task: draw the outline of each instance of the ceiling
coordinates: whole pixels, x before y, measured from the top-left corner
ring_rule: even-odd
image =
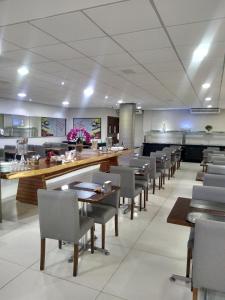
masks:
[[[225,0],[126,0],[122,1],[104,0],[82,0],[77,1],[67,0],[41,0],[37,1],[29,0],[6,0],[0,2],[0,98],[18,100],[17,93],[23,91],[28,95],[25,100],[52,105],[62,105],[62,101],[68,100],[71,107],[116,107],[117,101],[122,98],[124,102],[134,102],[146,109],[205,107],[210,103],[205,101],[205,97],[212,97],[210,104],[214,107],[225,108],[225,89],[224,66],[225,44]],[[197,47],[207,47],[208,54],[202,61],[193,59],[193,54]],[[30,73],[24,77],[18,77],[17,70],[22,64],[29,67]],[[90,98],[84,97],[83,91],[87,86],[92,86],[95,92]],[[204,82],[209,82],[212,86],[205,91],[202,87]],[[66,82],[62,87],[61,81]]]

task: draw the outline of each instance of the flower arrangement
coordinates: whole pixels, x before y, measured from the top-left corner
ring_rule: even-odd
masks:
[[[85,141],[88,145],[91,141],[91,136],[85,128],[74,128],[70,130],[67,135],[67,140],[70,141],[75,141],[77,143],[81,143]]]

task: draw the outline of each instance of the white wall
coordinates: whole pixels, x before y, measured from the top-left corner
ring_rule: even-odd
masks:
[[[68,132],[72,127],[73,129],[73,118],[96,118],[101,117],[101,140],[104,141],[107,136],[107,116],[118,116],[116,112],[117,111],[113,109],[103,108],[85,108],[85,110],[81,109],[69,109],[68,114],[68,128],[67,126]]]
[[[67,109],[58,107],[39,104],[27,102],[20,101],[16,101],[0,99],[0,113],[13,114],[28,116],[37,116],[61,118],[67,118]],[[29,143],[32,144],[42,144],[47,141],[52,142],[60,142],[66,139],[64,138],[66,137],[49,137],[47,138],[29,138]],[[3,148],[5,144],[11,145],[15,145],[16,143],[17,138],[1,138],[0,141],[0,148]]]
[[[144,115],[143,128],[145,133],[151,130],[161,130],[164,122],[166,126],[166,130],[182,130],[201,131],[205,131],[205,126],[209,124],[213,126],[213,131],[225,131],[225,110],[221,110],[221,114],[194,115],[190,114],[189,110],[169,110],[165,111],[145,111]]]

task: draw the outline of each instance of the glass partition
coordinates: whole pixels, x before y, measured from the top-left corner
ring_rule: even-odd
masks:
[[[28,137],[26,138],[35,137],[45,137],[50,136],[61,137],[66,135],[66,119],[62,118],[37,117],[33,117],[20,115],[0,114],[0,137]]]

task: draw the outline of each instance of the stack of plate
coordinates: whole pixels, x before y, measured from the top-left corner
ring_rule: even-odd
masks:
[[[4,173],[9,172],[11,172],[13,167],[13,163],[11,162],[0,162],[0,172]]]

